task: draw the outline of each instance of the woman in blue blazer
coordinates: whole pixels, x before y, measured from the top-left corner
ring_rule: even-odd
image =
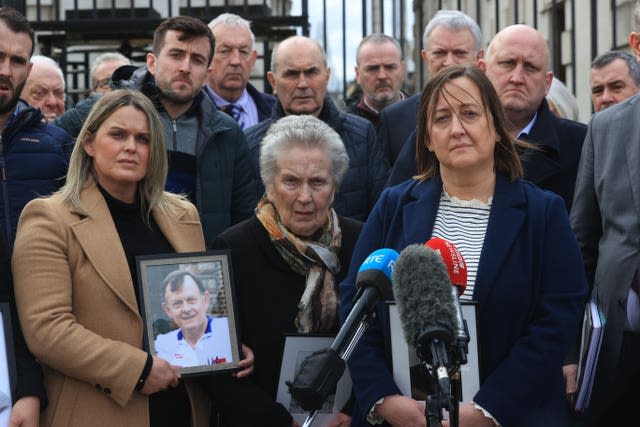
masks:
[[[344,318],[352,308],[357,270],[367,256],[378,248],[390,248],[400,251],[410,244],[423,243],[432,237],[445,238],[458,246],[466,260],[470,281],[462,298],[476,300],[481,386],[472,400],[460,404],[460,426],[564,426],[568,424],[562,370],[564,359],[575,337],[583,306],[586,284],[580,252],[570,227],[562,199],[521,179],[522,170],[515,147],[517,143],[509,133],[500,101],[492,85],[477,67],[460,65],[444,69],[428,82],[422,95],[418,121],[417,156],[419,175],[401,185],[387,189],[381,196],[364,227],[355,249],[349,274],[341,286],[341,314]],[[365,332],[348,362],[357,400],[352,426],[388,423],[394,426],[426,426],[424,407],[409,397],[402,396],[393,378],[387,350],[389,345],[386,305],[378,303],[376,322]]]

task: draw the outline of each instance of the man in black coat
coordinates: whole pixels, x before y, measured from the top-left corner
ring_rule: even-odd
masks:
[[[429,75],[433,75],[442,68],[459,63],[469,63],[476,62],[483,57],[484,52],[481,47],[482,39],[480,28],[474,20],[462,12],[454,10],[439,10],[426,26],[423,38],[424,49],[420,52],[427,68]],[[416,129],[417,114],[421,92],[386,108],[380,112],[378,138],[390,165],[392,167],[406,141],[410,145],[414,145],[415,135],[409,141],[408,136]]]
[[[564,199],[568,211],[571,207],[577,170],[583,142],[586,135],[586,125],[569,120],[559,118],[551,112],[545,98],[553,78],[553,73],[548,71],[549,57],[549,50],[541,34],[533,28],[522,25],[513,25],[504,29],[495,36],[487,49],[486,60],[480,63],[496,90],[510,122],[515,136],[537,146],[539,150],[528,150],[521,155],[525,178],[542,188],[555,192]],[[404,181],[415,174],[415,142],[404,147],[391,173],[387,185],[394,185]]]

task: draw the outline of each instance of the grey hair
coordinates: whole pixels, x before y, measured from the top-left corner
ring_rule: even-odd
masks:
[[[400,55],[400,61],[403,61],[403,57],[401,45],[396,39],[385,34],[379,33],[373,33],[363,38],[360,42],[356,49],[356,65],[360,66],[360,52],[363,45],[367,43],[372,43],[380,45],[389,42],[394,44],[398,50]]]
[[[250,27],[251,23],[238,15],[230,13],[223,13],[218,16],[209,22],[208,27],[212,30],[219,24],[223,24],[230,27],[241,27],[246,28],[249,32],[251,39],[251,49],[255,43],[255,36]]]
[[[60,77],[63,83],[63,90],[66,86],[66,83],[63,72],[59,65],[56,61],[49,57],[42,55],[33,55],[30,60],[31,63],[34,64],[48,65],[54,67],[56,71]]]
[[[105,62],[116,61],[120,61],[124,65],[130,65],[132,64],[131,60],[122,54],[118,52],[106,52],[96,57],[92,65],[90,70],[90,74],[92,81],[92,86],[95,86],[95,82],[94,75],[96,68],[100,65]]]
[[[301,146],[308,149],[313,148],[320,148],[325,151],[331,163],[331,177],[336,189],[340,187],[341,182],[349,167],[349,159],[344,145],[338,133],[322,120],[310,115],[290,115],[282,118],[271,125],[261,142],[260,163],[260,172],[265,188],[272,184],[278,169],[278,161],[282,155],[295,146]]]
[[[303,36],[292,36],[280,42],[273,50],[272,54],[270,67],[272,72],[275,73],[277,64],[277,54],[281,44],[286,41],[295,38],[305,39],[310,41],[315,44],[318,49],[321,53],[324,67],[326,70],[328,67],[328,63],[326,53],[320,44],[315,40],[311,38]]]
[[[634,9],[634,18],[636,30],[638,32],[640,32],[640,0],[636,0],[635,6]]]
[[[625,51],[617,50],[610,50],[598,56],[592,61],[591,66],[592,69],[599,69],[609,64],[617,59],[620,59],[626,62],[629,74],[633,81],[636,87],[640,87],[640,65],[634,56]]]
[[[423,47],[426,48],[429,36],[436,27],[441,26],[457,32],[457,31],[468,30],[472,33],[475,43],[476,52],[480,51],[482,47],[482,34],[479,26],[473,19],[461,11],[453,10],[439,10],[428,23],[425,29],[423,37]]]

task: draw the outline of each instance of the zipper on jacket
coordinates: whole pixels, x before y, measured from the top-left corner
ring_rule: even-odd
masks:
[[[173,147],[173,151],[176,152],[177,152],[177,123],[175,119],[171,119],[172,126],[173,132],[173,142],[172,140]]]
[[[10,209],[8,193],[7,177],[6,173],[5,162],[2,143],[2,138],[0,135],[0,165],[1,175],[2,199],[4,215],[5,238],[9,248],[10,253],[12,251],[13,243],[14,236],[13,235],[10,218]]]

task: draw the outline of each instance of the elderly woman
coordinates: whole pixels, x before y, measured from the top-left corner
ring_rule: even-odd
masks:
[[[477,67],[460,65],[447,68],[433,77],[426,85],[420,103],[416,148],[419,175],[384,192],[367,221],[355,249],[348,277],[341,285],[341,314],[347,314],[351,308],[357,269],[369,253],[383,246],[400,251],[410,244],[423,243],[432,237],[444,238],[458,247],[466,260],[469,281],[463,298],[476,300],[481,385],[476,395],[460,406],[460,426],[567,426],[562,364],[576,333],[586,290],[586,281],[579,249],[570,228],[565,207],[561,198],[522,180],[522,168],[497,94],[487,77]],[[394,426],[426,426],[425,408],[409,397],[402,396],[395,383],[383,342],[388,341],[385,308],[379,303],[377,322],[365,332],[348,363],[357,401],[352,424],[358,426],[379,422]]]
[[[231,253],[235,289],[240,313],[241,337],[254,350],[256,358],[255,371],[245,389],[253,389],[253,394],[245,394],[244,401],[223,413],[226,426],[292,426],[292,416],[280,405],[275,403],[284,337],[286,333],[336,333],[338,329],[338,283],[344,278],[361,226],[360,222],[337,215],[331,206],[336,192],[347,169],[349,160],[339,135],[322,121],[310,115],[284,117],[271,126],[262,142],[260,158],[260,169],[266,192],[256,208],[255,216],[223,232],[216,241],[215,247],[230,249]],[[331,424],[348,426],[349,418],[340,413]],[[268,395],[268,403],[260,397]]]
[[[17,305],[27,344],[43,366],[49,404],[42,417],[41,426],[144,426],[155,425],[187,426],[191,425],[208,426],[206,406],[195,384],[181,381],[176,369],[166,361],[148,353],[143,348],[143,327],[135,270],[135,257],[139,255],[199,251],[206,249],[196,208],[184,199],[163,191],[167,170],[167,159],[161,123],[151,102],[142,93],[126,90],[117,90],[102,97],[92,109],[75,144],[65,186],[51,197],[33,200],[25,208],[20,219],[13,257],[13,267]]]

